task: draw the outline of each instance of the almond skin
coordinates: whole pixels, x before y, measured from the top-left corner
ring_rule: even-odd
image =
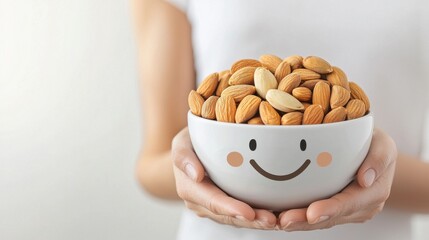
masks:
[[[302,123],[303,125],[316,124],[321,124],[323,120],[324,116],[323,108],[319,105],[311,105],[304,111]]]
[[[202,107],[204,102],[204,98],[194,90],[191,90],[188,96],[188,104],[190,109],[193,114],[197,116],[201,116]]]
[[[300,87],[304,87],[308,88],[313,91],[313,90],[315,86],[318,82],[322,81],[326,83],[330,86],[330,83],[328,81],[321,79],[316,79],[314,80],[308,80],[304,82],[300,85]]]
[[[294,56],[290,56],[284,59],[286,60],[284,61],[288,62],[291,67],[291,70],[294,70],[302,67],[303,65],[303,57],[298,55],[292,55]]]
[[[259,110],[260,116],[262,120],[265,125],[280,125],[280,116],[276,110],[266,101],[262,101],[259,107]]]
[[[331,123],[343,121],[346,119],[347,113],[346,109],[343,107],[339,107],[330,111],[324,118],[323,123]]]
[[[303,104],[304,108],[303,110],[305,111],[308,107],[312,105],[313,104],[306,102],[301,103]]]
[[[315,56],[309,56],[303,59],[303,66],[307,69],[311,70],[320,74],[324,74],[331,73],[333,70],[331,65],[325,60],[319,57]]]
[[[254,73],[256,69],[256,67],[244,67],[234,72],[236,73],[233,73],[229,80],[229,85],[249,84],[253,84],[254,82]]]
[[[269,103],[276,109],[283,112],[290,112],[298,110],[302,110],[305,108],[304,107],[301,102],[291,95],[283,91],[276,89],[270,89],[267,93],[266,98]]]
[[[235,118],[235,122],[238,123],[242,123],[247,121],[253,117],[257,112],[259,108],[259,106],[261,102],[261,98],[258,97],[253,95],[248,95],[241,101],[237,108]]]
[[[305,87],[298,87],[294,89],[293,88],[292,94],[295,98],[302,102],[306,102],[311,100],[312,98],[312,91],[309,89]]]
[[[365,115],[366,110],[366,106],[364,102],[362,100],[358,99],[353,99],[348,102],[346,107],[347,113],[347,119],[349,120],[359,118]]]
[[[218,72],[219,82],[220,80],[220,79],[226,75],[231,73],[230,70],[225,70]]]
[[[333,68],[332,66],[333,71],[331,73],[326,76],[327,80],[333,85],[338,85],[348,90],[350,90],[349,83],[346,74],[339,68],[334,66]]]
[[[280,64],[282,61],[282,59],[274,55],[269,54],[265,54],[260,56],[259,60],[261,63],[263,67],[265,67],[274,74],[277,68]]]
[[[235,123],[236,105],[234,99],[230,96],[221,96],[217,101],[215,109],[216,117],[217,121]]]
[[[293,73],[300,75],[302,81],[317,79],[320,79],[321,77],[321,75],[320,74],[308,69],[299,68],[301,69],[297,69],[293,70]]]
[[[291,68],[288,62],[284,61],[282,61],[278,66],[274,74],[278,82],[279,82],[286,76],[291,73]]]
[[[317,105],[317,104],[321,106],[324,112],[327,113],[329,110],[331,94],[331,90],[328,84],[322,81],[319,81],[315,86],[313,90],[313,94],[312,98],[313,104]]]
[[[229,79],[231,76],[232,75],[229,70],[225,70],[227,71],[220,72],[219,75],[219,80],[218,85],[216,91],[216,96],[220,96],[223,90],[230,86],[229,83]]]
[[[259,117],[255,117],[249,120],[247,123],[253,125],[264,125],[263,121],[262,121],[261,117],[257,116]]]
[[[365,112],[368,112],[370,108],[370,102],[368,97],[361,87],[354,82],[350,82],[350,85],[351,95],[353,99],[358,99],[364,102],[365,106]]]
[[[292,73],[288,75],[281,80],[278,86],[278,89],[288,93],[291,94],[293,90],[293,89],[299,86],[301,82],[301,78],[300,75],[293,73]]]
[[[212,119],[216,119],[216,112],[215,114],[216,103],[219,98],[218,96],[211,96],[203,103],[202,107],[201,116],[204,118],[214,120]]]
[[[331,109],[334,109],[338,107],[342,107],[346,105],[350,98],[350,92],[346,89],[338,85],[334,85],[332,88],[331,98],[330,99],[330,103]]]
[[[281,119],[281,124],[284,125],[301,125],[302,123],[303,113],[299,112],[291,112],[283,115]]]
[[[274,75],[268,70],[266,68],[260,67],[255,70],[254,79],[255,88],[258,95],[265,99],[266,97],[267,91],[271,89],[276,89],[278,85],[277,81]]]
[[[221,96],[231,96],[236,101],[234,102],[239,102],[245,97],[248,95],[254,94],[256,90],[254,86],[250,85],[233,85],[235,86],[230,86],[223,91],[222,90]]]
[[[261,67],[262,65],[258,60],[252,59],[242,59],[234,63],[231,67],[230,72],[233,74],[240,69],[246,67]]]
[[[206,99],[212,95],[216,90],[218,84],[219,76],[217,72],[209,75],[202,81],[200,85],[197,89],[196,91],[203,97]]]

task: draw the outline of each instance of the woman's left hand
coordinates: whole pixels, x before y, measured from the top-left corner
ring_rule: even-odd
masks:
[[[383,209],[385,203],[389,196],[394,174],[397,155],[396,145],[392,139],[386,133],[376,129],[373,136],[369,152],[366,158],[358,171],[356,180],[351,183],[339,193],[327,199],[314,202],[306,208],[298,209],[293,209],[282,212],[279,216],[279,228],[288,231],[301,231],[330,228],[336,225],[348,223],[361,223],[370,219],[377,214]]]

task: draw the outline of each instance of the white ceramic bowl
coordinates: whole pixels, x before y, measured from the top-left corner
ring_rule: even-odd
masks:
[[[188,112],[188,124],[190,135],[195,152],[204,166],[206,171],[215,184],[231,196],[246,202],[255,207],[274,210],[274,211],[307,206],[312,202],[329,197],[340,191],[353,180],[358,169],[368,152],[372,137],[373,129],[373,116],[369,114],[361,118],[337,123],[297,126],[272,126],[226,123],[209,120],[196,116]]]

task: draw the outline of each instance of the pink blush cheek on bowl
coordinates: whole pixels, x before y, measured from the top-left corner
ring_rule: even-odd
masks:
[[[332,155],[328,152],[321,152],[317,157],[317,164],[321,167],[326,167],[330,165],[332,161]]]
[[[227,156],[227,162],[233,167],[238,167],[242,165],[243,161],[243,156],[238,152],[230,152]]]

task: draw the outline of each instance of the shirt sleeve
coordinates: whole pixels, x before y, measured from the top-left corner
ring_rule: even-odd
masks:
[[[189,0],[166,0],[166,1],[174,6],[185,13],[187,12],[188,4]]]

